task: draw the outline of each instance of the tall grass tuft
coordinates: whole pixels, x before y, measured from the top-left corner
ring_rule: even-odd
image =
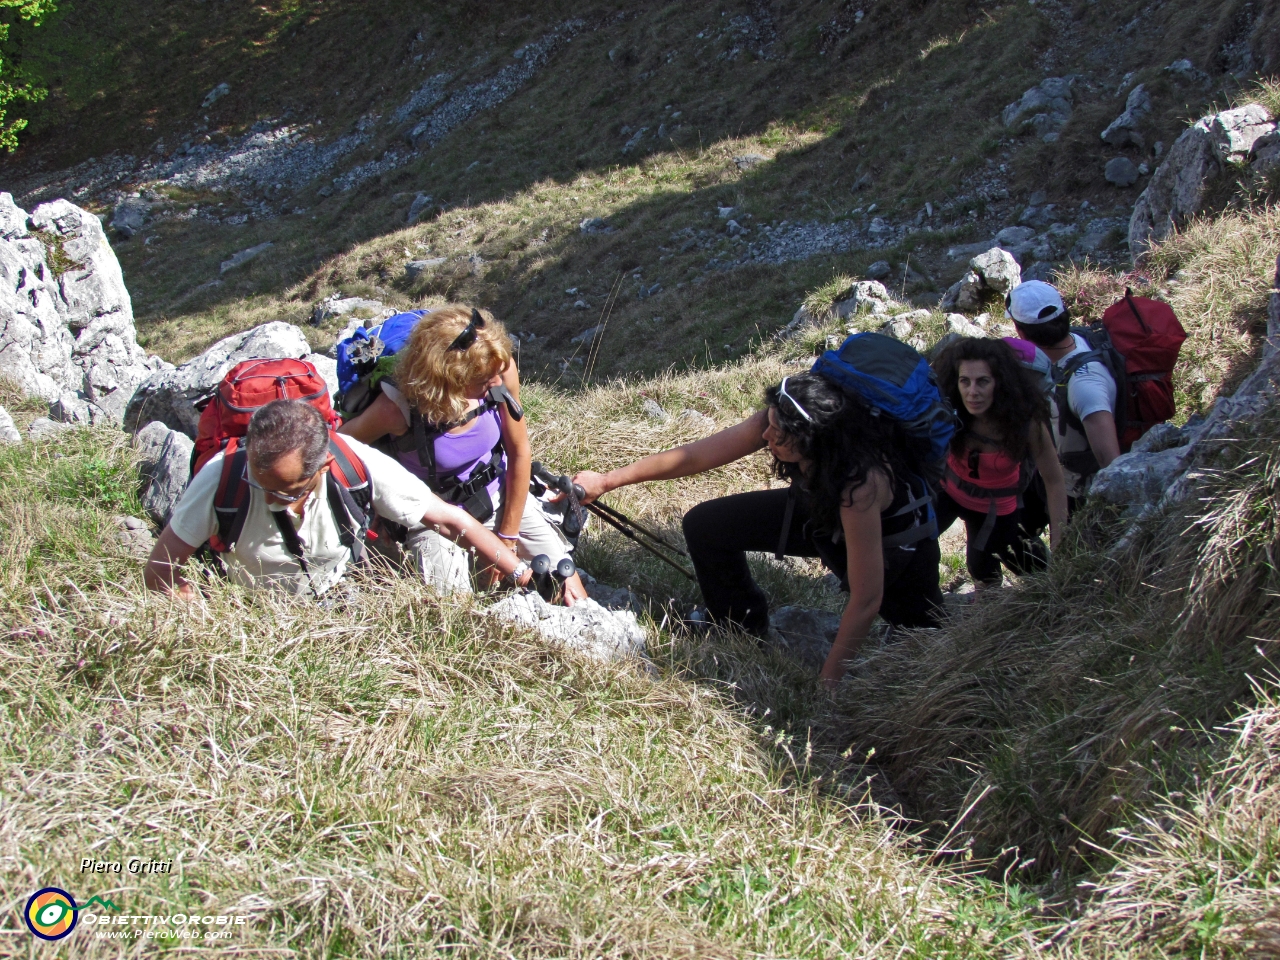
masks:
[[[921,818],[936,823],[946,851],[992,859],[1013,876],[1044,877],[1078,871],[1105,847],[1110,829],[1127,823],[1159,790],[1180,790],[1193,780],[1214,726],[1229,719],[1234,705],[1249,693],[1248,675],[1265,665],[1280,626],[1280,581],[1273,560],[1280,533],[1280,408],[1271,408],[1252,432],[1241,430],[1200,467],[1198,490],[1178,507],[1117,537],[1130,524],[1099,509],[1075,522],[1050,571],[983,594],[942,632],[921,632],[872,654],[842,691],[846,736],[855,755],[875,749],[894,785]]]

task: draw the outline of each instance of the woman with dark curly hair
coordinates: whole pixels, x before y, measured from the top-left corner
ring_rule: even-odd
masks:
[[[909,627],[936,626],[942,599],[938,583],[939,550],[929,511],[928,489],[920,478],[928,451],[889,416],[876,416],[864,402],[818,374],[791,375],[765,391],[766,407],[741,423],[700,440],[647,457],[604,474],[587,471],[574,476],[589,501],[619,487],[639,482],[683,477],[719,467],[767,447],[774,459],[774,475],[791,481],[791,487],[731,495],[700,504],[687,512],[682,526],[711,622],[732,624],[760,637],[768,629],[768,601],[748,570],[746,552],[819,558],[839,577],[850,596],[820,678],[829,685],[837,683],[864,640],[877,613],[891,624]]]
[[[1020,364],[1010,345],[998,339],[964,338],[948,346],[934,363],[940,390],[957,412],[962,425],[952,438],[945,472],[936,501],[939,531],[944,532],[958,517],[965,521],[967,537],[966,566],[977,587],[997,585],[1002,581],[1001,563],[1017,573],[1046,566],[1048,557],[1040,541],[1024,541],[1019,532],[1023,493],[1037,470],[1043,480],[1049,509],[1051,545],[1056,545],[1068,517],[1064,477],[1052,439],[1048,402],[1038,378]]]

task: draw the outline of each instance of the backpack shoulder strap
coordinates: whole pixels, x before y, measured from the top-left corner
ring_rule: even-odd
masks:
[[[214,500],[214,507],[218,530],[209,541],[210,548],[217,553],[228,553],[234,546],[243,528],[250,504],[250,489],[245,477],[247,466],[247,450],[239,444],[238,438],[232,438],[224,449],[221,473]]]
[[[359,563],[364,553],[364,540],[373,519],[371,484],[366,466],[339,434],[331,432],[329,449],[334,461],[326,479],[327,499],[339,531],[340,542],[351,552],[353,560]]]

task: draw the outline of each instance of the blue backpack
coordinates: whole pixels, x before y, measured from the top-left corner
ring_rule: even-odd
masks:
[[[397,314],[372,327],[357,329],[351,336],[337,343],[336,351],[339,391],[336,398],[338,410],[345,420],[355,417],[366,409],[380,393],[380,381],[394,371],[395,356],[407,341],[415,325],[430,310],[415,310]]]
[[[910,346],[890,337],[875,333],[857,333],[848,337],[837,350],[823,352],[810,369],[859,397],[871,407],[874,414],[883,413],[899,421],[910,436],[927,441],[929,452],[921,467],[924,480],[933,490],[943,476],[949,445],[958,423],[955,413],[940,393],[934,373],[927,360]]]

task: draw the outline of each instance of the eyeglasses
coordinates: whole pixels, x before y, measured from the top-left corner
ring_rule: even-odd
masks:
[[[319,469],[305,481],[307,489],[298,494],[288,494],[262,486],[252,475],[247,464],[244,471],[244,478],[248,485],[285,503],[290,504],[296,503],[308,497],[313,491],[315,478],[320,473]]]
[[[814,423],[812,416],[804,409],[794,397],[787,393],[786,386],[789,376],[784,378],[780,385],[779,390],[780,395],[790,401],[801,415],[810,423]]]
[[[471,313],[470,322],[457,336],[447,349],[447,351],[465,351],[474,343],[477,337],[477,331],[485,328],[486,322],[477,309],[473,308]]]

